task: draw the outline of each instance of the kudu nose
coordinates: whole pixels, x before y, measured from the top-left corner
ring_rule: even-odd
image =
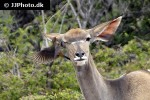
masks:
[[[82,57],[86,54],[83,52],[77,52],[74,54],[78,57]]]

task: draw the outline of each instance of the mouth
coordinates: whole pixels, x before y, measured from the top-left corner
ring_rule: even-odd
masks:
[[[76,61],[86,61],[87,59],[87,57],[85,56],[83,57],[76,57],[75,56],[74,61],[78,62]]]
[[[74,61],[82,61],[87,59],[83,59],[81,58]]]
[[[74,58],[74,59],[76,66],[84,66],[85,65],[87,61],[87,57],[78,57]]]

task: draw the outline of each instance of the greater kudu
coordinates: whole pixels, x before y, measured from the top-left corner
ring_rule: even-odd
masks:
[[[60,47],[65,48],[67,49],[68,57],[66,58],[70,59],[73,64],[75,68],[76,73],[80,88],[86,100],[150,100],[150,72],[148,71],[135,71],[124,75],[119,78],[114,80],[110,80],[103,78],[103,77],[98,71],[95,65],[92,57],[90,53],[89,47],[90,43],[95,41],[96,40],[108,41],[113,36],[121,21],[122,17],[118,17],[118,18],[101,24],[91,29],[85,30],[87,29],[81,29],[79,28],[70,30],[64,34],[47,34],[46,37],[52,40],[53,40],[53,46],[49,48],[44,49],[34,56],[36,61],[41,61],[46,62],[54,59],[59,55],[65,57],[62,52],[61,54]]]

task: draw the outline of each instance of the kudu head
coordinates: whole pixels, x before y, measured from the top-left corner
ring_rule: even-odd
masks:
[[[47,62],[56,58],[59,56],[61,56],[65,57],[69,59],[77,66],[81,66],[85,65],[88,61],[88,60],[90,53],[89,47],[90,43],[95,41],[96,40],[107,41],[111,39],[119,25],[121,21],[122,17],[118,17],[118,18],[111,21],[106,22],[99,25],[91,29],[82,29],[78,28],[76,29],[72,29],[67,32],[63,34],[56,34],[58,33],[52,34],[46,34],[45,36],[49,39],[53,41],[53,45],[52,46],[41,51],[35,56],[35,60],[40,61]],[[61,47],[64,48],[66,48],[67,54],[69,56],[65,56],[64,53],[61,52]]]

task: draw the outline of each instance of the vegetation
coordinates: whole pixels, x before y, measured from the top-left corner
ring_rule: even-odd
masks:
[[[72,66],[71,62],[65,59],[61,58],[56,59],[53,64],[41,65],[34,63],[31,58],[33,54],[46,46],[43,38],[42,37],[43,29],[42,16],[41,11],[34,11],[0,11],[0,98],[4,100],[83,100],[83,97],[79,88],[73,66]],[[47,32],[58,32],[62,34],[71,28],[81,27],[86,28],[90,28],[98,24],[109,20],[117,17],[123,14],[123,19],[121,24],[115,35],[114,39],[107,43],[99,42],[91,44],[91,52],[98,69],[102,74],[105,77],[113,79],[113,78],[117,78],[124,74],[134,70],[145,69],[150,69],[150,28],[149,30],[150,22],[150,10],[149,6],[150,2],[149,0],[138,1],[134,0],[114,0],[114,2],[109,2],[112,0],[81,0],[78,3],[77,0],[72,0],[69,4],[69,0],[56,0],[51,3],[52,10],[48,11],[44,11],[46,24]],[[89,11],[89,7],[91,7],[91,11]],[[78,15],[76,17],[75,13]],[[77,22],[77,18],[79,19]],[[51,44],[49,41],[49,45]],[[78,5],[81,4],[82,6]]]

